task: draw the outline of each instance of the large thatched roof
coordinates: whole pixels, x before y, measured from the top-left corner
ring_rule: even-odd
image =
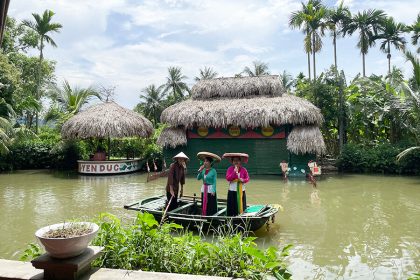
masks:
[[[174,148],[178,146],[185,145],[187,144],[187,140],[186,133],[185,129],[181,128],[178,128],[168,127],[163,129],[157,141],[157,144],[163,147],[169,147]]]
[[[281,96],[284,90],[280,82],[279,76],[275,75],[268,76],[244,77],[237,77],[221,78],[202,80],[192,87],[192,99],[203,99],[236,98],[240,98],[262,96],[272,97]]]
[[[306,100],[286,93],[281,85],[278,76],[260,76],[258,77],[230,78],[220,78],[200,81],[192,89],[192,98],[166,108],[161,115],[161,121],[168,124],[172,127],[164,131],[158,140],[161,146],[172,147],[187,144],[185,129],[201,126],[219,128],[225,128],[232,125],[248,128],[264,127],[270,125],[278,126],[290,124],[294,127],[288,138],[287,146],[290,151],[296,153],[315,153],[320,154],[324,152],[325,146],[319,127],[323,122],[323,117],[319,108]]]
[[[292,152],[296,154],[314,153],[319,155],[325,153],[326,148],[323,137],[320,130],[318,126],[295,126],[292,130],[287,139],[287,149]]]
[[[137,113],[120,106],[114,102],[107,102],[105,103],[97,104],[79,113],[68,120],[63,126],[61,131],[62,137],[67,139],[78,138],[83,139],[95,137],[96,138],[103,138],[112,137],[117,138],[137,136],[142,137],[149,137],[153,132],[153,125],[148,119]]]
[[[181,126],[188,128],[196,126],[217,127],[226,127],[230,125],[236,125],[246,128],[250,127],[252,128],[270,125],[278,125],[291,124],[295,125],[302,124],[311,124],[318,125],[322,124],[323,120],[322,114],[318,108],[309,102],[301,98],[283,93],[282,97],[267,97],[231,99],[187,100],[171,106],[164,110],[161,116],[161,121],[174,127]]]

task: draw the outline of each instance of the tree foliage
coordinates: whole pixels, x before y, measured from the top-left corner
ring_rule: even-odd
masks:
[[[213,79],[217,77],[218,75],[218,74],[213,68],[205,66],[204,69],[200,69],[199,72],[199,76],[197,76],[193,79],[197,82],[201,80]]]
[[[268,65],[269,64],[264,62],[258,61],[253,61],[253,66],[251,67],[246,66],[242,72],[248,76],[252,77],[257,76],[270,75]]]

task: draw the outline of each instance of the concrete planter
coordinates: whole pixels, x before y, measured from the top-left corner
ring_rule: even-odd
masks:
[[[95,237],[99,229],[98,225],[94,223],[84,222],[75,222],[73,223],[63,223],[55,224],[48,226],[42,228],[36,231],[35,235],[44,247],[47,253],[49,253],[52,257],[61,259],[65,258],[69,258],[77,256],[83,253],[89,244],[91,240]],[[58,229],[65,227],[69,227],[76,224],[83,224],[88,226],[88,227],[92,228],[92,232],[84,235],[68,238],[49,238],[43,237],[49,230],[53,230]]]

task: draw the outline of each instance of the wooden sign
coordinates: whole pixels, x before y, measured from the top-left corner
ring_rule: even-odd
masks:
[[[84,174],[95,174],[99,175],[106,174],[118,174],[127,173],[139,170],[141,167],[139,163],[140,160],[121,160],[119,161],[78,161],[78,172]]]

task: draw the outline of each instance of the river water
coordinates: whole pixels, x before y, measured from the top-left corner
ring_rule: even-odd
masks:
[[[287,261],[295,279],[405,279],[420,269],[420,177],[381,176],[375,175],[336,175],[319,179],[317,190],[305,181],[293,180],[286,183],[278,177],[252,177],[247,189],[248,204],[277,203],[285,209],[276,216],[276,222],[268,232],[264,229],[257,232],[258,242],[262,248],[271,245],[281,248],[286,244],[294,244]],[[49,224],[62,222],[74,218],[91,219],[101,212],[110,212],[124,219],[132,217],[134,213],[124,210],[123,205],[144,197],[163,194],[166,180],[163,178],[147,183],[145,174],[134,174],[102,177],[84,176],[46,171],[22,171],[8,174],[0,174],[0,258],[17,259],[28,242],[35,242],[34,233],[38,228]],[[184,194],[191,195],[199,190],[199,183],[192,177],[187,179]],[[218,189],[218,197],[226,196],[226,185],[219,174]]]

